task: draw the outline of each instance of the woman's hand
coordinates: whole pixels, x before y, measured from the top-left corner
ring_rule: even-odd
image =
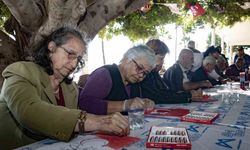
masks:
[[[99,130],[104,132],[114,134],[120,136],[124,136],[128,135],[130,131],[129,126],[128,119],[120,114],[118,111],[117,113],[111,114],[107,116],[102,116],[100,119],[100,126]]]
[[[120,136],[124,136],[128,135],[130,131],[129,126],[128,119],[117,112],[112,114],[103,116],[90,114],[87,115],[87,119],[85,123],[85,131],[98,131],[103,132],[108,134],[112,134]]]
[[[133,109],[137,108],[152,109],[155,105],[155,103],[151,100],[147,98],[139,98],[138,97],[131,99],[127,100],[124,102],[125,108],[125,110]]]

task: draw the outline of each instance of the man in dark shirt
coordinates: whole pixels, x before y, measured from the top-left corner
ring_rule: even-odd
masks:
[[[184,91],[183,83],[189,81],[187,74],[191,69],[194,61],[193,53],[191,50],[187,49],[183,49],[180,53],[178,59],[175,64],[168,69],[167,70],[164,75],[164,80],[170,88],[171,90],[176,91]]]

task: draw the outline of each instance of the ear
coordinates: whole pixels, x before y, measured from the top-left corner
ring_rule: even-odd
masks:
[[[53,52],[56,46],[56,43],[52,41],[50,43],[49,41],[48,48],[51,52]]]

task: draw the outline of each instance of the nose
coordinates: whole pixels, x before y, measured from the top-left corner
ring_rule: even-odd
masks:
[[[76,59],[71,59],[73,60],[69,60],[70,68],[71,66],[72,70],[76,68],[78,63],[78,60]]]

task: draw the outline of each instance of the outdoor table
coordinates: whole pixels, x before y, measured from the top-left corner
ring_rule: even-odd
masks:
[[[154,117],[145,117],[145,125],[144,129],[132,130],[128,138],[124,137],[115,137],[115,136],[103,139],[95,134],[80,135],[67,143],[49,139],[44,140],[25,146],[18,148],[18,150],[48,150],[46,149],[55,150],[63,150],[84,149],[88,150],[97,149],[105,150],[116,149],[129,150],[152,149],[154,148],[146,148],[145,143],[147,140],[150,128],[153,126],[184,127],[187,129],[192,146],[192,150],[218,150],[235,149],[246,150],[250,149],[250,89],[244,90],[239,89],[239,85],[235,83],[235,85],[222,85],[209,89],[205,89],[204,93],[211,95],[213,99],[217,99],[216,101],[206,102],[197,102],[177,104],[165,104],[157,105],[157,107],[164,108],[185,108],[191,110],[210,112],[217,112],[221,115],[211,124],[201,124],[197,123],[180,121],[180,118],[174,117],[166,117],[162,118]],[[125,143],[136,139],[129,139],[129,137],[135,137],[138,139],[131,144]],[[123,144],[128,146],[120,146]]]

